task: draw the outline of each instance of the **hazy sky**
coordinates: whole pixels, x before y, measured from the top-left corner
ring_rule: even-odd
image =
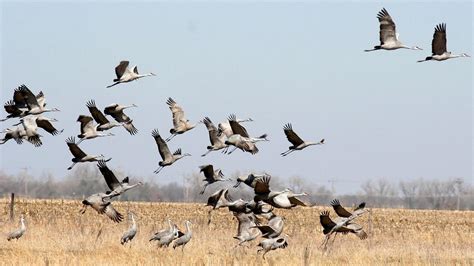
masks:
[[[329,185],[328,179],[338,179],[338,191],[356,191],[362,181],[371,178],[387,177],[393,180],[405,180],[419,177],[445,179],[453,177],[472,179],[472,58],[455,59],[442,62],[415,63],[431,54],[432,30],[437,23],[447,22],[448,51],[472,54],[472,2],[390,3],[333,3],[321,2],[279,3],[187,2],[57,3],[1,2],[1,104],[11,98],[14,88],[25,83],[33,92],[44,91],[49,107],[58,107],[62,112],[47,114],[61,121],[55,124],[65,131],[58,136],[45,135],[41,149],[26,143],[18,146],[13,140],[0,147],[1,169],[13,175],[26,166],[33,175],[50,172],[59,177],[65,176],[72,157],[64,141],[67,137],[79,134],[77,115],[89,113],[85,103],[93,98],[101,109],[110,103],[137,104],[139,108],[126,110],[140,132],[132,137],[122,128],[114,128],[115,137],[85,140],[80,146],[88,154],[102,154],[114,158],[107,165],[142,178],[151,176],[159,182],[168,182],[198,170],[199,165],[211,163],[229,173],[248,170],[264,171],[283,177],[300,176],[316,184]],[[257,144],[261,151],[255,156],[237,151],[229,156],[216,152],[202,158],[209,141],[205,126],[201,125],[186,134],[175,137],[169,144],[171,151],[179,147],[193,155],[165,168],[158,176],[153,174],[160,159],[151,131],[157,127],[166,138],[172,125],[171,112],[165,104],[167,97],[173,97],[184,109],[189,120],[197,121],[208,115],[215,123],[223,121],[231,112],[242,118],[252,117],[256,122],[245,124],[251,135],[269,134],[270,142]],[[387,9],[396,23],[400,38],[407,45],[419,45],[424,51],[411,50],[362,52],[378,44],[378,22],[375,14],[383,7]],[[114,68],[120,60],[128,60],[142,72],[156,72],[158,76],[106,89],[115,76]],[[290,121],[295,131],[305,140],[326,139],[326,145],[312,147],[284,158],[278,155],[289,147],[281,126]],[[2,130],[17,121],[2,122]]]

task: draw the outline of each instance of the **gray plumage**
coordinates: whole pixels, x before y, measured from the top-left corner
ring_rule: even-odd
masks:
[[[191,227],[190,227],[192,223],[189,221],[187,221],[185,222],[186,226],[186,233],[183,234],[183,235],[176,239],[176,240],[173,245],[173,249],[180,246],[182,247],[182,251],[184,251],[184,248],[187,243],[191,240],[192,236],[192,232]]]
[[[282,156],[286,156],[291,153],[297,150],[301,150],[309,146],[316,145],[320,145],[324,143],[324,139],[322,139],[318,142],[307,142],[302,139],[294,132],[291,124],[287,123],[284,127],[284,132],[288,140],[292,145],[293,146],[290,146],[288,151],[281,153]]]
[[[106,193],[100,193],[94,194],[88,197],[82,201],[83,207],[81,211],[82,214],[86,212],[87,206],[89,206],[96,210],[100,214],[104,214],[110,218],[113,221],[117,223],[121,222],[123,219],[123,215],[116,211],[112,205],[109,199],[117,195],[110,192]]]
[[[23,214],[20,218],[20,228],[9,233],[7,239],[9,241],[13,239],[17,239],[17,240],[23,236],[26,231],[26,226],[24,222],[26,222],[25,221]]]
[[[129,179],[130,178],[126,177],[121,181],[123,182],[119,182],[117,178],[114,174],[107,166],[106,161],[102,160],[100,160],[97,165],[101,173],[104,177],[107,184],[112,193],[116,194],[117,196],[122,194],[129,190],[141,185],[143,184],[141,182],[135,183],[137,184],[131,185],[129,183]]]
[[[137,226],[133,213],[130,213],[130,216],[132,223],[129,229],[125,232],[121,238],[121,244],[123,245],[128,242],[131,242],[135,236],[137,232]]]
[[[258,253],[263,251],[263,259],[265,259],[265,254],[272,250],[275,250],[280,248],[283,249],[287,247],[288,245],[288,243],[286,239],[282,237],[278,237],[280,238],[270,238],[262,240],[258,245],[258,246],[262,248],[256,252]]]

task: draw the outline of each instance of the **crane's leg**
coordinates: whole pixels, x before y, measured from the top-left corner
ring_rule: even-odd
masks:
[[[114,86],[120,84],[120,82],[115,82],[115,83],[107,86],[106,88],[109,88]]]
[[[266,260],[265,256],[267,252],[268,253],[269,252],[267,249],[265,252],[264,250],[263,256],[262,256],[264,260]]]
[[[209,154],[212,150],[208,150],[206,153],[201,155],[203,157]]]
[[[157,174],[165,167],[161,166],[153,172],[155,173],[156,174]]]
[[[205,190],[209,184],[210,183],[206,183],[204,186],[204,187],[200,193],[200,194],[204,194]]]
[[[223,149],[222,153],[225,153],[223,154],[227,153],[227,152],[229,148],[229,146],[227,146]]]
[[[210,211],[209,209],[208,216],[208,225],[210,225],[212,216],[212,211],[214,209],[211,209]]]
[[[178,134],[174,133],[164,141],[168,142],[172,139]]]
[[[291,149],[282,153],[281,154],[282,156],[286,156],[295,151],[296,150]]]
[[[84,139],[85,138],[81,138],[76,144],[77,145],[79,145]]]
[[[226,153],[229,155],[233,153],[237,148],[238,147],[233,147],[233,148],[230,152]]]
[[[66,169],[70,170],[75,166],[76,162],[74,162],[71,166]]]

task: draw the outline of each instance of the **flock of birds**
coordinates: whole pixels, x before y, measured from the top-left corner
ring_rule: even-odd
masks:
[[[242,199],[232,200],[227,187],[212,194],[208,199],[207,205],[211,207],[209,218],[210,224],[212,211],[221,208],[227,208],[238,221],[237,234],[234,238],[238,241],[236,248],[261,236],[258,252],[263,252],[263,258],[268,251],[288,247],[288,235],[283,233],[284,218],[273,213],[275,208],[291,209],[297,206],[309,206],[299,198],[308,194],[296,193],[289,189],[278,191],[270,189],[271,176],[267,173],[259,174],[252,173],[236,178],[235,190],[242,182],[254,190],[254,198],[248,202]],[[81,214],[89,207],[117,222],[121,222],[124,217],[112,205],[112,200],[143,183],[130,184],[127,176],[120,182],[106,164],[111,158],[106,159],[104,155],[88,155],[78,146],[82,141],[115,135],[107,132],[116,127],[124,127],[132,136],[138,133],[131,118],[123,111],[137,105],[112,104],[105,107],[102,113],[93,99],[86,103],[90,115],[81,115],[76,119],[80,124],[79,142],[73,136],[66,138],[66,143],[73,157],[73,164],[67,169],[71,169],[78,163],[95,162],[105,180],[109,190],[91,195],[82,201],[83,207]],[[156,174],[181,159],[190,155],[179,148],[171,152],[168,144],[175,136],[184,134],[203,122],[208,131],[210,143],[202,157],[214,151],[221,151],[226,154],[232,154],[236,149],[253,154],[259,153],[256,143],[268,141],[266,133],[256,137],[251,136],[242,123],[254,121],[250,118],[240,120],[233,113],[227,120],[215,125],[208,116],[201,121],[191,123],[186,117],[183,109],[173,98],[168,98],[166,102],[172,114],[173,127],[169,131],[171,135],[164,140],[157,128],[153,129],[152,134],[161,157]],[[20,118],[20,122],[3,131],[5,137],[0,140],[1,145],[12,139],[21,145],[25,139],[37,147],[42,145],[38,127],[53,135],[58,135],[63,131],[55,128],[53,123],[57,120],[45,117],[43,113],[60,111],[56,108],[47,108],[44,94],[41,90],[36,96],[25,84],[14,90],[13,98],[3,105],[8,115],[3,121],[13,118]],[[320,213],[320,220],[325,238],[322,245],[326,247],[332,235],[352,233],[362,239],[367,238],[367,234],[360,225],[353,221],[368,211],[363,202],[351,212],[342,207],[337,199],[330,202],[338,217],[331,220],[328,210]],[[410,47],[399,41],[395,23],[385,8],[377,14],[380,25],[380,45],[365,51],[407,49],[422,50],[418,46]],[[160,247],[167,247],[174,241],[173,248],[184,247],[192,238],[191,221],[185,221],[186,232],[182,231],[168,218],[168,227],[154,234],[149,241],[157,241]],[[460,57],[470,57],[466,54],[455,55],[447,51],[446,42],[446,23],[436,25],[432,43],[432,55],[418,62],[433,60],[440,61]],[[128,61],[121,61],[115,69],[116,77],[108,88],[120,84],[155,75],[154,73],[139,74],[137,65],[130,69]],[[291,146],[280,155],[285,156],[313,145],[320,145],[325,143],[323,138],[319,141],[305,141],[294,131],[292,125],[289,123],[284,125],[283,130]],[[209,164],[198,167],[205,177],[205,185],[200,193],[203,194],[208,186],[214,183],[232,181],[231,177],[226,179],[221,169],[215,169],[213,165]],[[137,224],[133,213],[129,213],[131,225],[121,238],[121,245],[131,241],[137,233]],[[21,227],[8,235],[8,240],[20,238],[26,231],[23,214],[20,219]],[[106,116],[112,116],[113,121]]]

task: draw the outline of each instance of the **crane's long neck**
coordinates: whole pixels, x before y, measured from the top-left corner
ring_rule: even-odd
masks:
[[[147,73],[149,74],[139,74],[138,73],[137,78],[141,78],[151,76],[155,76],[155,74],[151,73]]]
[[[21,230],[24,231],[26,230],[26,226],[24,222],[24,220],[22,217],[21,222]]]
[[[137,225],[136,226],[136,222],[134,218],[134,217],[133,213],[131,216],[132,222],[132,229],[136,229]]]
[[[168,219],[168,222],[170,231],[174,230],[173,229],[173,226],[170,219]]]
[[[310,146],[315,145],[319,145],[323,143],[320,142],[307,142],[307,145]]]
[[[187,233],[190,233],[191,231],[189,224],[189,222],[186,222],[186,227]]]

